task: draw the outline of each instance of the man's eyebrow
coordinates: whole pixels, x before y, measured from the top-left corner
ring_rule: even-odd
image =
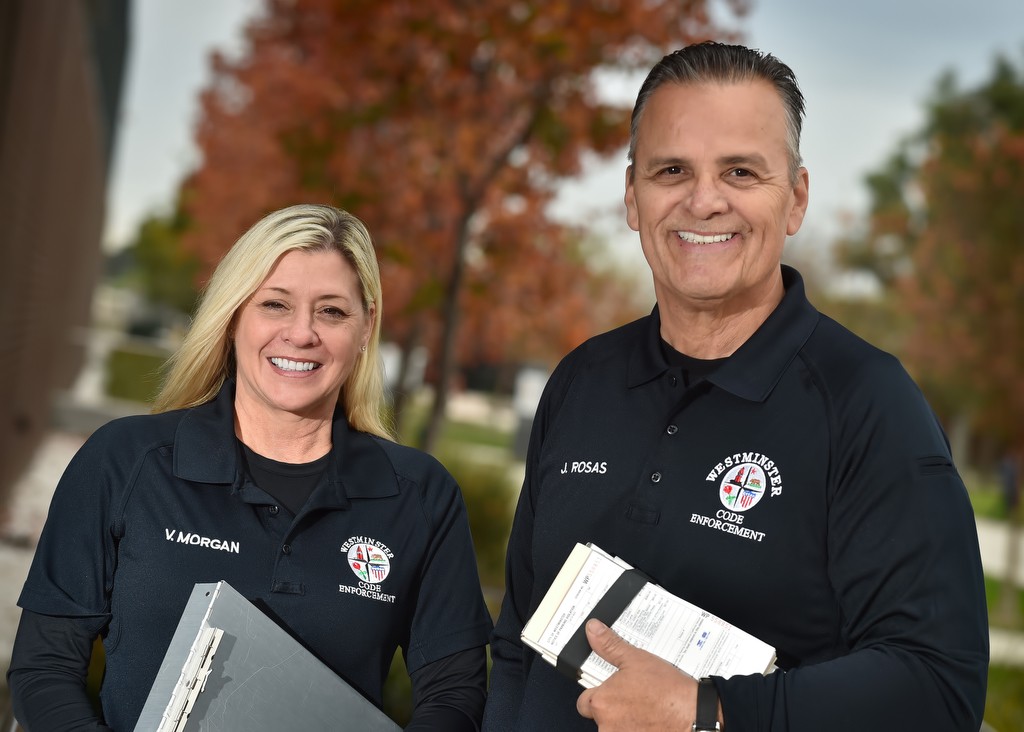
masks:
[[[658,169],[668,167],[690,167],[689,159],[674,156],[669,157],[662,157],[652,158],[644,161],[642,167],[646,170]]]
[[[745,166],[763,168],[768,168],[767,159],[759,153],[744,154],[732,155],[719,158],[719,163],[724,166]]]
[[[759,153],[753,152],[725,156],[718,158],[717,163],[722,166],[745,166],[761,168],[768,168],[767,158]],[[669,167],[691,167],[693,163],[687,158],[677,156],[654,157],[643,162],[642,166],[643,170],[654,170]]]

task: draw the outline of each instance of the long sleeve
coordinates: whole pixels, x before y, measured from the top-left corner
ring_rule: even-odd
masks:
[[[24,610],[21,617],[7,677],[11,692],[15,716],[26,732],[103,731],[109,729],[98,715],[86,690],[86,682],[93,643],[105,618],[48,616]]]
[[[849,649],[843,655],[804,663],[783,673],[718,681],[728,732],[812,732],[816,730],[919,729],[975,732],[979,728],[984,708],[987,661],[987,618],[977,533],[966,490],[951,460],[941,429],[911,380],[891,361],[877,365],[847,392],[829,394],[836,413],[828,527],[827,571],[842,614],[840,644]]]
[[[424,666],[411,674],[413,705],[413,712],[410,722],[405,728],[405,732],[478,732],[486,698],[486,654],[483,646],[456,653]]]

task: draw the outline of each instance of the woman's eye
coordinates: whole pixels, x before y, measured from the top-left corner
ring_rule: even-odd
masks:
[[[267,301],[262,304],[262,308],[270,310],[277,310],[285,308],[284,304],[278,301]]]

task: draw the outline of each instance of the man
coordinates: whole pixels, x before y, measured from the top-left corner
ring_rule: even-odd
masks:
[[[982,570],[971,508],[941,428],[915,385],[895,359],[867,344],[815,310],[805,298],[801,275],[781,263],[784,240],[799,230],[808,202],[808,175],[798,153],[804,103],[792,71],[772,56],[739,46],[697,44],[668,55],[649,73],[634,107],[625,197],[629,227],[637,231],[654,280],[657,305],[648,317],[590,340],[565,358],[549,380],[534,422],[524,484],[508,549],[506,598],[492,639],[493,668],[484,731],[677,730],[832,732],[847,730],[979,730],[984,706],[989,646]],[[520,632],[575,543],[591,542],[640,569],[664,587],[776,647],[778,672],[699,682],[591,620],[585,631],[592,649],[619,669],[604,685],[585,691],[520,643]]]

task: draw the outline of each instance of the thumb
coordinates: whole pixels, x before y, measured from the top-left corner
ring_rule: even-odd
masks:
[[[595,653],[608,662],[618,667],[625,661],[633,647],[602,622],[596,619],[590,619],[586,625],[586,633],[588,642]]]

